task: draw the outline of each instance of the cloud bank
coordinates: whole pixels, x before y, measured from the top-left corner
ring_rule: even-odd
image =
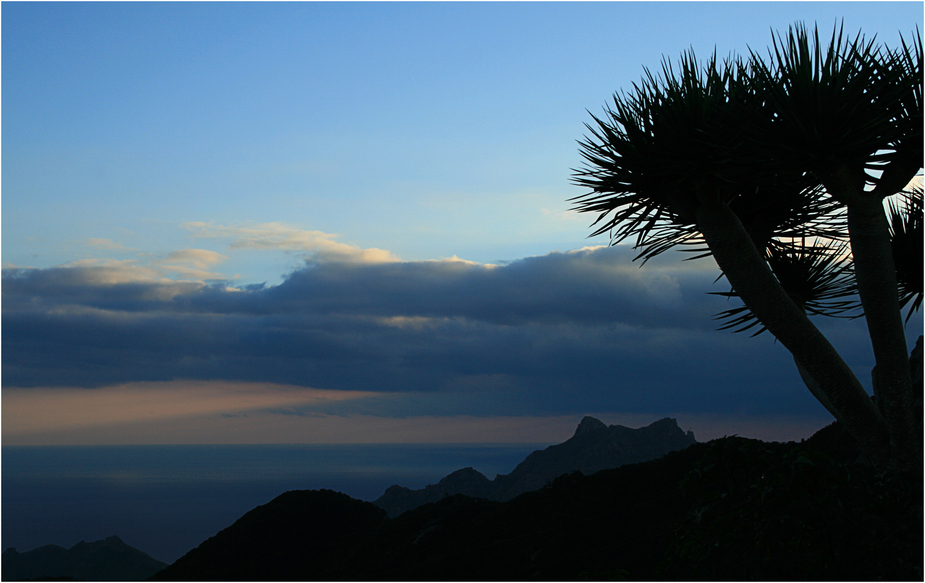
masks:
[[[162,270],[125,261],[85,261],[47,269],[6,268],[3,272],[3,388],[47,391],[59,387],[94,389],[137,383],[185,383],[185,391],[198,392],[195,382],[256,383],[354,394],[354,398],[310,399],[276,407],[264,402],[258,407],[267,414],[292,417],[362,415],[389,418],[421,416],[549,416],[605,411],[639,414],[680,411],[712,415],[826,415],[802,385],[787,352],[767,335],[756,338],[716,331],[712,315],[728,307],[727,299],[705,293],[725,290],[710,260],[684,262],[668,254],[640,267],[627,247],[595,248],[530,257],[495,267],[454,259],[431,261],[376,260],[385,256],[325,247],[321,234],[310,244],[320,251],[278,285],[234,287],[227,282],[169,279]],[[827,332],[864,382],[872,365],[862,322],[840,322]],[[217,253],[189,249],[162,259],[177,274],[203,275],[225,258]],[[297,245],[281,236],[279,246]],[[231,237],[243,237],[242,231],[225,231]]]

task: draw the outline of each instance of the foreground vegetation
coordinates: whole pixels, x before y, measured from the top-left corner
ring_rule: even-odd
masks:
[[[722,294],[741,299],[742,305],[720,314],[727,329],[768,331],[789,351],[808,390],[854,436],[873,465],[922,471],[922,424],[913,405],[922,398],[910,375],[902,309],[908,305],[907,317],[922,305],[922,189],[910,185],[921,172],[923,159],[922,40],[917,30],[913,41],[893,50],[859,34],[851,41],[838,26],[828,42],[799,22],[784,35],[775,36],[767,57],[755,51],[720,62],[715,54],[703,64],[688,50],[677,65],[664,61],[661,76],[649,72],[631,91],[617,94],[602,116],[596,116],[580,146],[586,165],[574,173],[575,183],[589,190],[575,200],[575,210],[597,214],[595,234],[609,233],[614,244],[630,238],[645,260],[677,247],[713,258],[732,290]],[[864,312],[876,365],[873,402],[852,369],[808,316],[849,317]]]

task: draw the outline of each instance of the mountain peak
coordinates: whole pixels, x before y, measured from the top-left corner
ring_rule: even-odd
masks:
[[[573,437],[579,437],[577,436],[587,435],[607,430],[607,426],[599,420],[590,416],[585,416],[581,421],[578,426]]]
[[[441,485],[455,485],[471,483],[481,484],[484,483],[488,483],[489,481],[483,474],[471,467],[467,467],[455,471],[441,479],[438,484]]]
[[[682,432],[674,419],[666,418],[641,428],[633,429],[617,425],[608,426],[596,418],[585,416],[578,426],[573,437],[565,442],[532,452],[509,474],[499,474],[492,481],[471,467],[455,471],[438,482],[419,490],[412,490],[398,486],[391,486],[374,504],[384,509],[393,517],[424,504],[438,501],[449,495],[462,494],[471,497],[502,501],[511,499],[527,491],[538,490],[559,476],[576,470],[588,475],[601,470],[654,459],[696,443],[693,434]]]

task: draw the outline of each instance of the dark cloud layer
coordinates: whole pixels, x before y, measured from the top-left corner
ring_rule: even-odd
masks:
[[[328,389],[418,393],[419,398],[365,403],[379,414],[531,414],[601,410],[644,412],[663,410],[784,413],[816,412],[820,409],[802,386],[787,353],[768,336],[756,338],[716,331],[712,315],[728,306],[726,300],[705,293],[724,290],[710,266],[681,262],[677,255],[658,259],[640,268],[626,247],[547,254],[493,267],[458,261],[308,264],[277,286],[240,288],[156,279],[125,265],[63,267],[40,270],[5,270],[3,278],[3,381],[6,386],[100,386],[124,382],[187,379],[260,381]],[[859,372],[871,366],[862,323],[838,322],[838,342]]]

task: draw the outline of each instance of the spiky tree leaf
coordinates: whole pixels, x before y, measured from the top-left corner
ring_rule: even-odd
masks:
[[[914,188],[910,191],[901,193],[898,200],[889,200],[889,217],[891,241],[894,262],[896,267],[901,307],[905,308],[911,302],[906,318],[907,323],[913,312],[921,308],[923,293],[923,264],[925,260],[923,256],[923,188]]]
[[[785,168],[803,168],[828,184],[847,179],[858,193],[865,191],[865,185],[875,185],[884,178],[891,182],[900,165],[917,164],[910,175],[905,167],[903,187],[921,165],[921,54],[917,58],[906,50],[890,52],[859,34],[852,40],[846,38],[841,26],[835,27],[830,41],[823,43],[817,29],[810,33],[802,23],[790,28],[786,36],[775,35],[768,65],[755,51],[751,54],[756,83],[760,84],[777,113],[773,130],[764,141],[769,161]],[[867,194],[882,197],[895,193],[877,189],[866,189]],[[909,82],[916,75],[918,82]]]
[[[827,241],[808,245],[805,239],[792,241],[774,240],[767,250],[768,265],[783,288],[795,303],[809,315],[856,318],[860,316],[860,304],[855,296],[857,292],[852,273],[852,264],[847,244],[839,241]],[[747,330],[759,324],[757,320],[746,307],[742,306],[719,313],[715,318],[726,322],[719,330],[732,329],[735,333]],[[737,297],[736,291],[712,293],[729,297]],[[759,334],[766,329],[762,326],[753,336]]]
[[[763,151],[754,147],[768,131],[775,114],[758,90],[748,66],[739,59],[720,62],[715,55],[702,66],[691,51],[683,55],[677,67],[664,60],[660,77],[647,70],[642,82],[633,86],[633,92],[614,96],[613,102],[600,117],[592,115],[593,123],[586,126],[590,134],[578,143],[586,166],[574,172],[574,183],[591,189],[589,193],[572,199],[577,211],[597,213],[592,236],[609,233],[612,245],[632,237],[644,261],[677,246],[697,254],[698,258],[709,254],[692,216],[700,195],[718,197],[737,213],[759,247],[764,248],[772,237],[810,231],[813,236],[844,237],[843,221],[833,219],[837,205],[820,190],[817,179],[802,172],[766,168]]]

